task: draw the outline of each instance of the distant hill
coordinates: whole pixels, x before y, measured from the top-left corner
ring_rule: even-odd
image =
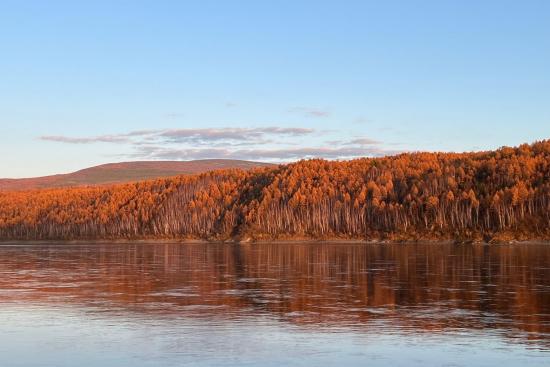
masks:
[[[195,174],[220,169],[229,169],[233,168],[248,169],[271,165],[266,163],[237,160],[213,159],[185,161],[142,161],[115,163],[106,164],[84,169],[71,173],[32,178],[10,179],[0,179],[0,190],[5,191],[47,188],[68,187],[122,183],[174,176],[184,174]]]

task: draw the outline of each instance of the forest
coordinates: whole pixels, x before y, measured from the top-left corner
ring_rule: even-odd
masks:
[[[363,158],[346,161],[306,160],[283,165],[245,170],[238,169],[218,170],[200,174],[116,185],[0,192],[0,240],[148,239],[198,239],[216,241],[256,241],[306,239],[332,240],[337,239],[405,241],[437,240],[494,242],[520,240],[550,240],[550,139],[513,148],[503,147],[494,151],[466,153],[409,153],[379,158]]]

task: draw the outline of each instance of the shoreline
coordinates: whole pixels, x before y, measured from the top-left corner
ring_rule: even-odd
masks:
[[[344,245],[348,244],[365,245],[413,245],[417,244],[450,245],[486,245],[490,246],[495,245],[550,245],[550,240],[541,239],[527,240],[517,240],[490,242],[478,241],[436,240],[432,239],[420,240],[400,240],[350,239],[335,238],[333,239],[314,239],[300,238],[296,239],[250,240],[215,240],[193,239],[150,239],[96,239],[56,240],[52,239],[42,240],[0,240],[0,246],[23,245],[72,245],[129,244],[138,244],[147,245],[164,244],[187,245],[251,245],[274,244],[313,244],[336,245],[340,244]]]

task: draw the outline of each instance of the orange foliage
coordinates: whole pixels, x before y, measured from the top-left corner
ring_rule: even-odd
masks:
[[[247,237],[262,239],[304,237],[314,238],[413,239],[487,239],[504,234],[520,239],[550,238],[550,140],[534,144],[477,153],[414,153],[382,158],[368,158],[339,162],[308,160],[272,168],[215,171],[193,176],[185,176],[113,186],[0,193],[0,239],[161,238],[191,238],[224,239]]]

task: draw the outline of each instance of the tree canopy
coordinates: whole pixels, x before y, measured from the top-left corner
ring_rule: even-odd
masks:
[[[380,158],[365,158],[346,161],[306,160],[281,166],[249,170],[220,170],[192,176],[183,176],[120,185],[11,192],[0,192],[0,239],[100,239],[123,238],[194,238],[226,240],[236,238],[267,239],[287,238],[420,239],[475,239],[508,238],[525,239],[550,238],[550,140],[514,148],[504,147],[495,151],[471,153],[409,153]]]

